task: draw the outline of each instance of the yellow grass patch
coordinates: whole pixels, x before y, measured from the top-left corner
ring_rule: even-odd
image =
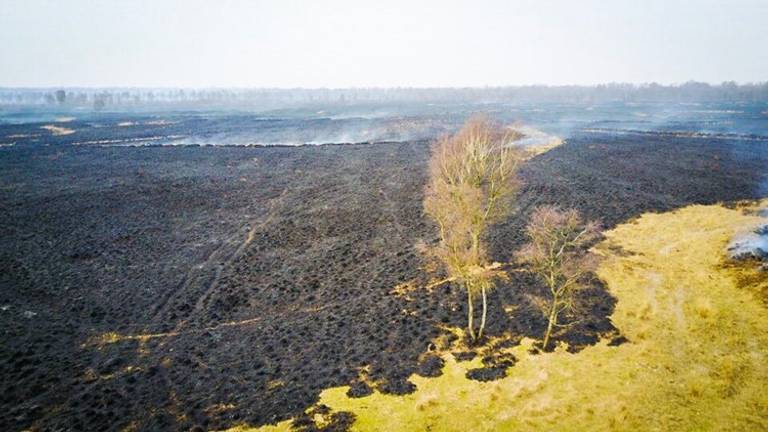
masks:
[[[486,383],[467,380],[466,370],[480,366],[479,357],[470,362],[457,362],[448,354],[443,376],[435,378],[410,377],[419,389],[413,394],[402,396],[375,394],[357,399],[346,397],[347,387],[330,388],[321,393],[319,402],[336,411],[350,411],[357,417],[352,429],[362,431],[500,431],[717,430],[768,430],[768,311],[759,296],[768,279],[757,271],[725,263],[725,248],[735,233],[753,229],[767,220],[752,213],[716,206],[693,206],[665,214],[648,214],[606,233],[606,240],[595,248],[607,258],[597,272],[618,301],[611,320],[631,342],[611,348],[605,340],[574,355],[561,348],[550,354],[529,355],[530,339],[511,350],[519,360],[504,379]],[[291,423],[286,422],[254,430],[241,425],[231,431],[265,430],[288,431]]]
[[[39,136],[41,134],[11,134],[13,135],[9,135],[5,138],[17,139],[15,138],[26,138]]]
[[[235,404],[228,403],[230,404],[224,404],[220,403],[218,404],[214,404],[207,407],[204,411],[209,415],[216,415],[236,408]]]
[[[287,420],[278,423],[275,425],[268,425],[258,428],[254,428],[245,424],[239,425],[228,429],[224,432],[252,432],[256,431],[261,432],[291,432],[292,430],[291,426],[292,420]]]
[[[516,130],[524,135],[523,141],[530,140],[534,141],[536,144],[528,144],[525,149],[530,153],[530,157],[533,157],[553,149],[558,146],[563,144],[563,139],[557,136],[548,134],[542,131],[526,125],[515,126],[515,130]]]
[[[150,120],[152,121],[147,121],[143,124],[150,125],[169,125],[177,123],[177,122],[170,121],[166,120]]]
[[[391,290],[390,290],[389,294],[398,297],[404,298],[407,300],[411,301],[410,293],[419,288],[413,281],[407,281],[396,286]]]
[[[51,132],[52,134],[56,136],[67,135],[75,133],[75,130],[57,126],[53,125],[43,125],[45,126],[41,126],[41,129],[47,130]]]

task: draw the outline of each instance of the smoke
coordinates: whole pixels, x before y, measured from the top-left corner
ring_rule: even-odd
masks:
[[[729,244],[728,249],[729,255],[734,259],[745,259],[754,258],[764,260],[768,259],[768,223],[754,231],[737,237]]]
[[[247,124],[240,128],[233,128],[234,132],[230,131],[187,136],[183,139],[174,141],[174,145],[225,145],[244,146],[344,144],[348,143],[401,142],[431,139],[454,129],[457,125],[439,118],[421,117],[354,116],[335,115],[321,118],[293,118],[266,120],[257,126]]]
[[[129,109],[107,113],[77,112],[78,122],[103,125],[106,118],[112,126],[122,125],[120,133],[89,131],[86,139],[78,139],[89,144],[114,145],[226,145],[234,146],[267,145],[293,145],[428,140],[456,130],[472,115],[483,113],[504,124],[526,125],[524,144],[545,144],[557,137],[567,139],[576,136],[599,134],[619,135],[624,134],[666,138],[696,138],[763,143],[768,140],[768,116],[764,115],[765,104],[694,102],[657,103],[628,101],[573,103],[545,102],[537,103],[499,102],[480,99],[479,95],[494,94],[488,90],[477,90],[477,94],[462,101],[446,100],[424,102],[400,100],[406,96],[415,97],[420,94],[416,89],[406,90],[373,91],[368,97],[390,95],[393,100],[373,102],[325,102],[315,101],[311,104],[282,103],[268,109],[212,105],[189,111],[160,110],[154,111]],[[203,91],[195,93],[170,93],[180,98],[190,99],[204,97]],[[0,123],[6,118],[16,123],[15,110],[0,112]],[[283,92],[262,91],[259,97],[279,99]],[[28,117],[40,110],[27,110],[23,122],[40,121],[36,116]],[[422,95],[426,101],[435,99],[439,92],[425,90]],[[326,93],[298,92],[306,98]],[[460,94],[465,90],[447,89],[446,94]],[[740,150],[734,157],[750,157]],[[328,91],[327,95],[338,95],[336,91]],[[161,99],[158,92],[153,100]],[[495,89],[502,94],[507,90]]]

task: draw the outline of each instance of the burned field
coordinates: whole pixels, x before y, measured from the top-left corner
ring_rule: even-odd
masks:
[[[432,341],[447,334],[445,327],[464,327],[464,294],[449,282],[425,288],[440,275],[418,251],[418,245],[436,242],[436,228],[421,214],[429,144],[421,142],[261,148],[153,147],[126,148],[32,144],[0,149],[0,295],[2,399],[0,422],[5,429],[76,430],[121,429],[130,425],[140,430],[207,428],[218,429],[241,423],[264,424],[300,415],[326,387],[351,384],[354,394],[367,395],[371,381],[382,391],[399,394],[411,391],[410,374],[435,375],[441,363],[428,355]],[[690,204],[757,198],[768,163],[764,142],[666,136],[583,134],[531,160],[520,173],[525,181],[514,216],[494,227],[489,239],[494,260],[506,261],[523,242],[522,229],[531,210],[542,203],[572,207],[610,227],[648,211],[664,211]],[[530,275],[517,273],[491,293],[488,334],[539,338],[546,323],[529,296],[543,289]],[[577,349],[602,337],[622,339],[608,318],[615,303],[598,281],[582,294],[579,323],[556,337]],[[515,361],[489,356],[486,369],[477,370],[473,378],[486,380]],[[349,420],[339,415],[339,428]]]

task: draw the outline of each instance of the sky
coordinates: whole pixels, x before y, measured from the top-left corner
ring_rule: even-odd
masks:
[[[462,1],[340,0],[308,1],[89,0],[0,0],[0,86],[187,87],[419,87],[592,84],[614,82],[674,84],[692,80],[716,83],[732,79],[740,83],[768,81],[768,0],[645,0],[550,0]]]

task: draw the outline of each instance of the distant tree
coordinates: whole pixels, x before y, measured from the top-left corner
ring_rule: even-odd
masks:
[[[105,99],[102,97],[97,95],[94,100],[93,102],[93,106],[96,111],[99,111],[105,108],[106,104]]]
[[[583,287],[582,280],[586,274],[595,270],[599,261],[597,256],[585,249],[600,235],[600,225],[596,222],[583,222],[577,211],[573,210],[564,211],[552,206],[540,206],[533,211],[526,229],[526,234],[530,241],[516,253],[517,261],[526,264],[547,286],[550,296],[545,302],[544,312],[548,322],[543,342],[543,350],[547,349],[553,329],[560,326],[559,317],[562,312],[573,308],[576,293]]]
[[[55,92],[55,96],[56,100],[59,104],[63,104],[66,100],[66,92],[63,90],[58,90]]]
[[[489,224],[507,214],[510,208],[510,199],[520,186],[516,174],[525,152],[511,143],[520,137],[520,133],[494,123],[483,117],[477,117],[469,120],[457,134],[441,138],[434,143],[430,165],[430,179],[426,189],[424,204],[424,211],[436,221],[440,231],[440,242],[434,251],[445,266],[451,277],[466,289],[468,304],[468,332],[473,341],[482,337],[487,315],[487,292],[494,287],[494,278],[505,276],[499,267],[489,262],[483,242],[483,236]],[[479,295],[482,299],[482,316],[478,334],[474,328],[474,298]]]

